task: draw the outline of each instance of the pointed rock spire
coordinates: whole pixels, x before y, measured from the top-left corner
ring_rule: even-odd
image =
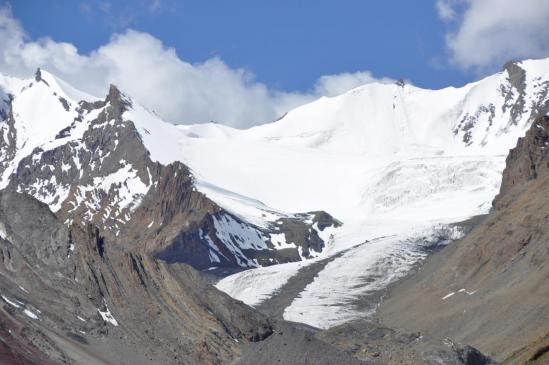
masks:
[[[35,79],[38,83],[39,82],[43,80],[42,78],[41,69],[39,68],[38,67],[35,73]]]
[[[121,97],[121,93],[119,89],[113,84],[110,84],[109,91],[109,92],[107,96],[107,101],[116,102],[114,101],[119,101]]]
[[[41,68],[37,68],[36,72],[35,73],[35,81],[38,82],[42,82],[48,86],[50,86],[49,84],[43,77]]]
[[[109,92],[105,100],[106,103],[110,103],[113,108],[118,111],[116,113],[121,113],[128,109],[131,105],[131,101],[123,95],[119,89],[115,85],[111,84],[109,88]]]

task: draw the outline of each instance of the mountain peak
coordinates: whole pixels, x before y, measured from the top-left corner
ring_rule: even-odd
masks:
[[[117,86],[113,84],[110,84],[108,93],[107,98],[108,101],[113,101],[120,100],[121,98],[121,93]]]
[[[104,102],[110,103],[114,107],[119,110],[120,113],[122,113],[132,106],[130,99],[125,96],[118,88],[115,84],[110,84],[109,91],[107,96]]]
[[[39,69],[38,67],[35,73],[35,79],[37,82],[42,81],[42,75],[40,67]]]
[[[46,77],[47,78],[51,81],[53,79],[53,75],[50,74],[42,70],[40,69],[42,68],[37,68],[36,73],[35,71],[35,76],[34,78],[37,83],[42,82],[48,86],[50,86],[50,82],[46,81]]]

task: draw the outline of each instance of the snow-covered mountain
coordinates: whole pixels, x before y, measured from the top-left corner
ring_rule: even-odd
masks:
[[[199,268],[222,266],[252,267],[299,260],[317,255],[322,251],[330,231],[340,223],[321,211],[296,214],[284,213],[262,208],[262,214],[269,214],[269,222],[237,215],[223,208],[196,189],[194,178],[186,166],[178,162],[185,140],[177,127],[163,122],[154,115],[112,87],[104,100],[79,92],[51,74],[39,70],[33,79],[25,81],[2,76],[0,83],[4,96],[3,121],[0,127],[0,186],[30,195],[47,204],[54,213],[69,225],[73,223],[92,223],[100,229],[102,234],[125,245],[142,247],[169,262],[187,262]],[[211,185],[210,189],[224,191]],[[235,193],[222,196],[236,197]]]
[[[142,248],[169,262],[186,262],[202,269],[223,266],[255,267],[309,259],[301,262],[256,269],[224,279],[218,286],[236,297],[255,304],[269,297],[303,266],[329,258],[334,258],[302,294],[296,307],[323,299],[312,318],[295,318],[303,309],[286,308],[289,317],[325,327],[342,319],[325,313],[340,311],[336,303],[388,283],[425,255],[420,247],[460,236],[443,225],[488,211],[499,188],[505,155],[536,117],[549,112],[549,59],[508,63],[501,72],[460,88],[426,90],[403,84],[369,84],[332,98],[323,98],[292,110],[275,122],[242,131],[218,124],[176,125],[166,123],[112,86],[106,98],[89,96],[43,70],[27,81],[0,75],[1,116],[0,137],[0,187],[27,193],[48,205],[66,224],[90,222],[117,244]],[[349,279],[362,266],[375,273],[374,284]],[[257,285],[264,277],[272,278],[268,285]],[[384,264],[384,270],[372,270]]]
[[[480,197],[469,196],[471,205],[462,211],[464,216],[470,214],[473,206],[488,202],[499,184],[499,172],[503,167],[498,156],[504,156],[528,127],[534,117],[549,110],[549,59],[507,65],[502,72],[461,88],[448,88],[440,90],[425,90],[409,85],[368,84],[333,98],[323,98],[293,110],[276,122],[242,131],[216,125],[181,126],[188,136],[183,159],[200,179],[260,200],[270,206],[289,211],[323,209],[343,220],[365,217],[433,198],[440,193],[448,192],[453,194],[465,189],[473,193],[481,188],[491,191]],[[473,170],[495,165],[498,174],[485,176]],[[432,217],[461,215],[455,211],[433,212]],[[454,173],[460,181],[448,181]],[[208,151],[208,160],[199,158]],[[415,173],[414,167],[420,168],[421,173]],[[410,215],[418,217],[414,208]],[[399,195],[397,190],[410,193]]]
[[[457,89],[423,90],[410,85],[366,85],[334,98],[324,98],[292,111],[275,123],[234,133],[220,126],[195,126],[186,128],[197,137],[197,142],[189,145],[193,156],[199,156],[210,142],[222,145],[222,157],[211,153],[207,164],[190,157],[186,162],[200,178],[246,195],[251,195],[279,209],[295,210],[324,209],[345,223],[335,232],[332,242],[320,257],[311,261],[258,269],[226,278],[218,284],[219,288],[250,304],[259,305],[278,293],[291,278],[296,278],[305,265],[329,261],[284,310],[284,318],[321,327],[328,327],[366,314],[375,308],[375,301],[365,308],[364,297],[406,274],[407,270],[427,255],[423,247],[460,237],[459,232],[444,226],[487,211],[499,189],[505,157],[537,116],[548,113],[549,59],[507,64],[500,73]],[[249,151],[254,151],[253,158],[266,163],[249,162]],[[238,171],[237,176],[228,172]]]

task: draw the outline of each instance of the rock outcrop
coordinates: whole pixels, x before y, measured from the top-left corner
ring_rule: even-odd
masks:
[[[518,194],[528,187],[528,183],[549,173],[549,116],[544,116],[536,120],[524,137],[519,139],[515,148],[511,150],[506,159],[506,167],[504,171],[501,185],[500,192],[493,202],[496,209],[501,209],[504,200],[510,201],[510,199],[504,197]]]
[[[326,330],[319,334],[319,338],[340,348],[347,350],[357,358],[364,361],[378,361],[388,364],[413,365],[494,365],[495,363],[476,349],[466,345],[462,345],[446,338],[436,340],[423,333],[384,327],[372,321],[364,320],[357,320]]]

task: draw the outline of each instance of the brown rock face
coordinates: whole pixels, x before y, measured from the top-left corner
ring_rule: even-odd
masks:
[[[200,274],[187,265],[177,264],[170,265],[154,259],[145,253],[127,250],[103,237],[100,230],[91,225],[82,226],[75,223],[69,228],[59,221],[47,206],[28,196],[4,190],[0,195],[0,274],[3,311],[0,307],[0,333],[4,327],[15,354],[6,353],[7,358],[27,353],[29,364],[42,358],[65,363],[89,363],[86,356],[92,357],[99,364],[102,357],[110,363],[125,363],[122,358],[129,357],[135,364],[160,363],[194,363],[215,364],[228,363],[239,355],[242,345],[250,341],[260,341],[272,334],[272,323],[261,314],[220,292],[203,279]]]
[[[530,181],[548,173],[549,169],[549,116],[544,116],[536,120],[524,137],[519,139],[515,148],[511,150],[506,159],[506,167],[503,173],[502,183],[499,194],[494,201],[494,205],[497,209],[500,202],[506,194],[509,194],[513,190],[519,190],[524,189],[526,184]]]

